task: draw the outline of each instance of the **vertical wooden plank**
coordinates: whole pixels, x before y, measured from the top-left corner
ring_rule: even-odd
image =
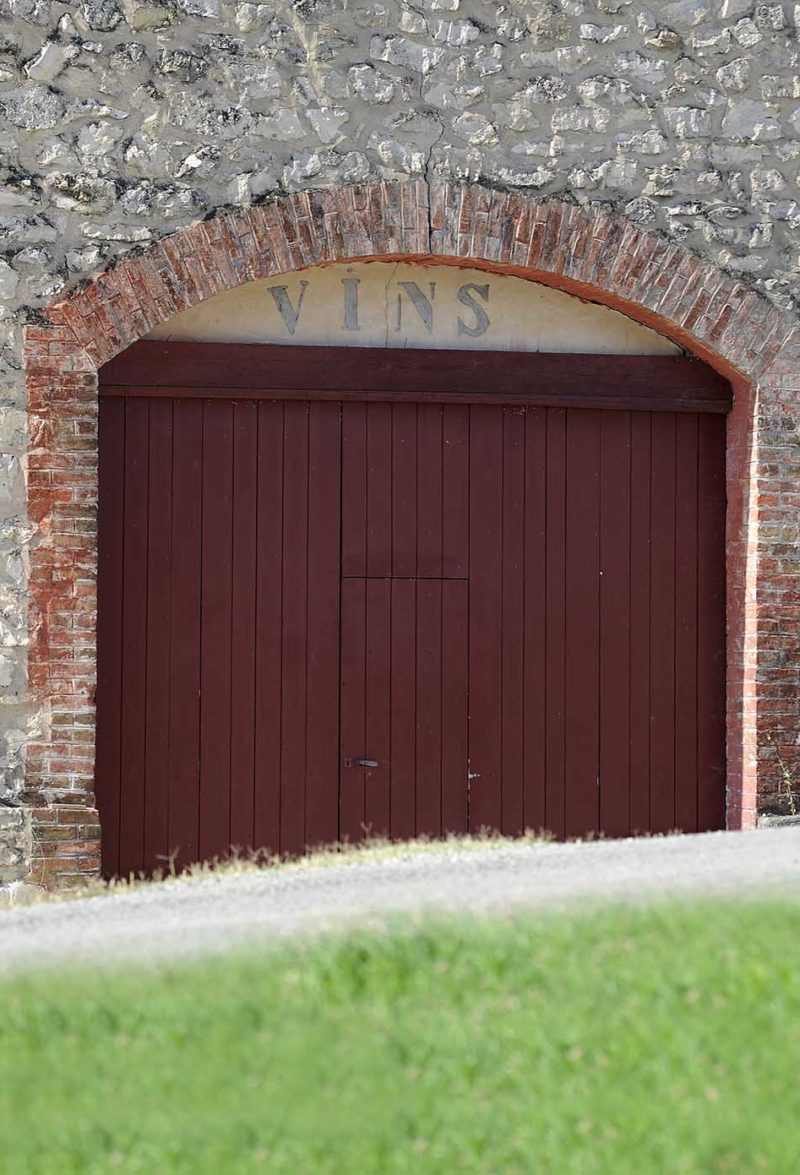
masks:
[[[675,827],[675,472],[676,419],[674,413],[654,413],[652,417],[651,516],[651,619],[650,652],[651,658],[650,717],[651,739],[650,775],[651,831],[666,832]]]
[[[470,831],[477,832],[483,827],[499,829],[501,821],[502,671],[502,601],[500,592],[502,555],[502,414],[495,408],[480,405],[470,408],[470,591],[469,674],[470,702],[469,756],[470,764],[469,815]]]
[[[418,409],[417,469],[418,530],[417,575],[421,577],[440,577],[442,573],[442,455],[443,433],[442,406],[437,404],[419,404]]]
[[[391,586],[391,691],[390,695],[391,719],[391,835],[399,839],[408,839],[414,836],[416,825],[416,800],[415,783],[416,759],[416,581],[410,578],[393,580]]]
[[[372,836],[385,836],[389,834],[391,817],[391,663],[391,578],[386,577],[366,580],[366,650],[365,729],[363,747],[357,754],[362,757],[378,761],[379,767],[364,770],[364,822],[367,833]]]
[[[711,415],[699,418],[698,457],[699,482],[698,553],[698,693],[699,715],[698,742],[698,830],[703,831],[725,827],[725,711],[726,663],[725,628],[725,420]]]
[[[392,404],[392,572],[393,576],[414,577],[417,573],[417,404]]]
[[[121,720],[123,706],[122,683],[122,623],[124,567],[125,403],[122,399],[101,399],[99,406],[98,601],[97,642],[98,646],[97,689],[96,793],[102,826],[102,870],[105,877],[117,876],[119,867],[120,772]]]
[[[284,408],[283,523],[282,683],[281,772],[280,804],[281,853],[293,855],[301,853],[304,847],[305,817],[307,721],[306,698],[307,694],[308,610],[308,505],[309,407],[308,402],[288,402]]]
[[[255,666],[256,672],[254,825],[254,847],[276,853],[280,850],[280,781],[281,775],[282,677],[283,525],[283,403],[262,403],[258,405],[256,624]]]
[[[444,580],[441,585],[442,597],[441,756],[441,794],[442,798],[441,831],[445,834],[465,834],[469,831],[467,802],[468,784],[468,633],[469,589],[466,580]]]
[[[201,699],[199,849],[201,860],[227,854],[230,848],[231,670],[231,579],[232,557],[233,407],[231,401],[209,400],[203,404],[203,485],[201,621]]]
[[[231,754],[230,759],[231,801],[230,841],[235,848],[244,849],[255,848],[255,804],[256,620],[258,479],[258,404],[253,401],[239,401],[233,404],[232,567],[231,601],[232,613],[231,644]]]
[[[309,428],[308,591],[308,629],[306,825],[305,840],[309,846],[332,843],[338,836],[339,704],[340,480],[341,429],[339,404],[319,402],[310,405]]]
[[[624,836],[629,834],[630,752],[630,606],[631,414],[626,411],[603,412],[601,419],[600,539],[599,796],[599,826],[607,836]]]
[[[566,410],[550,409],[547,413],[546,529],[547,535],[546,566],[546,647],[545,659],[546,691],[546,733],[545,828],[559,839],[565,837],[565,689],[565,642],[566,510]]]
[[[567,423],[566,564],[566,635],[565,652],[566,716],[565,791],[566,817],[565,831],[567,836],[581,836],[598,829],[599,673],[599,571],[600,412],[581,409],[570,410]]]
[[[417,580],[417,709],[416,732],[416,832],[418,836],[439,836],[441,832],[442,722],[442,581],[437,579]]]
[[[203,436],[202,400],[181,400],[174,403],[173,432],[172,564],[170,675],[170,750],[169,847],[177,862],[184,865],[198,860],[198,820],[199,798],[201,585],[202,455]]]
[[[442,573],[443,577],[466,578],[469,573],[469,408],[464,405],[446,405],[443,409],[443,442],[442,451],[443,473],[442,540],[443,544]]]
[[[675,669],[676,691],[675,720],[675,823],[677,828],[690,833],[697,830],[697,723],[698,703],[697,680],[697,653],[698,469],[698,417],[693,414],[680,414],[676,420],[676,511],[675,576]]]
[[[387,576],[392,574],[392,407],[390,403],[372,402],[367,405],[367,563],[366,574],[370,576]]]
[[[342,576],[365,576],[367,572],[367,424],[366,405],[362,403],[344,403],[342,407]]]
[[[147,580],[149,411],[149,401],[132,398],[126,401],[124,512],[124,587],[122,621],[122,650],[123,704],[121,730],[120,871],[124,877],[144,870],[144,842],[145,756]]]
[[[651,413],[631,412],[631,418],[630,625],[630,767],[629,826],[633,834],[649,831],[650,825],[650,691],[651,673],[650,650],[651,513]]]
[[[173,402],[168,399],[155,399],[150,402],[148,549],[147,576],[147,680],[144,857],[147,870],[162,870],[168,868],[169,852],[168,808],[170,780],[169,771],[170,691],[170,610],[172,569],[171,536],[173,461],[172,442]]]
[[[356,842],[363,839],[365,820],[365,770],[349,764],[353,759],[365,757],[366,679],[366,580],[362,578],[349,578],[342,581],[341,630],[340,791],[339,836],[344,842]]]
[[[502,671],[501,829],[504,835],[520,835],[524,830],[523,760],[524,700],[524,584],[525,426],[525,411],[514,408],[502,409],[503,425],[502,543]]]
[[[523,757],[524,827],[541,832],[546,827],[545,812],[546,686],[546,639],[547,455],[547,409],[529,408],[525,417],[525,465],[523,601],[524,617],[522,642],[524,669],[523,694],[524,728]]]

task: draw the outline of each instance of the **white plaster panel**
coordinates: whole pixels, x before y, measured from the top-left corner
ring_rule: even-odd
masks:
[[[402,263],[368,262],[317,268],[247,284],[211,298],[159,326],[149,337],[176,340],[275,344],[474,349],[623,354],[676,354],[679,350],[670,340],[610,309],[516,277],[488,273],[475,269]]]

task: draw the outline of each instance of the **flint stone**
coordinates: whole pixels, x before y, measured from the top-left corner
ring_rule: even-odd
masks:
[[[51,9],[50,0],[10,0],[9,7],[13,16],[31,23],[39,25],[47,25],[50,19]]]
[[[35,81],[42,82],[51,82],[61,73],[68,63],[76,57],[80,51],[76,45],[61,45],[55,42],[48,41],[36,56],[26,63],[24,69],[28,77]]]
[[[180,10],[190,16],[206,19],[216,19],[220,16],[221,4],[221,0],[177,0],[177,5]]]
[[[119,25],[123,18],[123,14],[115,0],[82,0],[80,7],[80,13],[88,28],[100,31],[112,31]]]
[[[170,6],[148,0],[122,0],[125,18],[129,26],[135,31],[159,28],[174,22],[175,18],[175,10]]]
[[[323,144],[329,145],[342,140],[341,128],[350,120],[350,113],[343,109],[325,108],[323,109],[310,109],[306,115],[317,136]]]
[[[518,170],[507,167],[500,167],[493,172],[493,178],[496,178],[499,182],[520,187],[537,189],[544,187],[553,180],[555,173],[550,167],[537,167],[529,171]]]
[[[756,25],[752,20],[746,18],[739,21],[733,28],[733,35],[743,48],[751,48],[760,43],[763,38],[761,33]]]
[[[712,128],[710,112],[694,107],[674,107],[666,108],[663,112],[665,121],[669,130],[679,138],[686,139],[710,136]]]
[[[411,69],[415,72],[426,75],[442,60],[444,50],[416,42],[404,37],[388,37],[374,36],[370,44],[370,55],[372,59],[381,61]]]
[[[451,46],[458,47],[464,46],[477,39],[480,35],[480,28],[470,20],[461,20],[455,21],[439,20],[433,23],[433,35],[435,40],[446,43]]]
[[[580,25],[579,34],[582,40],[590,41],[597,44],[606,44],[616,41],[626,35],[627,29],[626,25],[604,26],[589,23]]]
[[[13,268],[5,260],[0,260],[0,300],[8,301],[14,298],[17,288],[19,280],[19,276]],[[2,496],[2,488],[0,485],[0,496]],[[0,471],[0,478],[2,474]]]
[[[781,129],[779,121],[769,110],[765,103],[747,99],[731,100],[722,122],[722,136],[726,138],[758,142],[771,141],[781,137]]]
[[[4,109],[6,117],[13,126],[26,130],[44,130],[54,128],[64,116],[65,106],[63,99],[54,91],[43,85],[35,85],[22,90],[11,91],[0,95],[0,107]]]
[[[744,92],[748,88],[751,74],[751,61],[745,57],[739,57],[719,68],[716,73],[716,80],[722,88],[731,92]]]
[[[489,120],[479,113],[463,113],[453,121],[453,130],[472,145],[495,145],[499,140],[496,127]]]
[[[348,72],[348,82],[353,92],[365,101],[372,104],[385,104],[391,101],[395,93],[395,84],[393,80],[380,72],[372,66],[366,63],[353,66]]]

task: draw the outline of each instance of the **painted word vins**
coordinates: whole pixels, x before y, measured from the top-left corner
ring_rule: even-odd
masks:
[[[436,315],[439,309],[436,302],[437,282],[433,281],[421,284],[415,281],[397,281],[394,293],[386,289],[386,321],[389,328],[400,334],[411,326],[422,326],[427,333],[433,335],[436,327]],[[457,335],[476,338],[485,334],[491,325],[488,309],[490,294],[490,285],[470,282],[461,285],[456,292],[457,307],[448,307],[448,311],[456,314]],[[299,327],[310,286],[309,280],[303,278],[293,299],[287,285],[270,286],[268,290],[288,334],[294,336]],[[347,277],[341,280],[342,292],[341,315],[338,320],[340,331],[357,332],[361,330],[359,295],[360,278]]]

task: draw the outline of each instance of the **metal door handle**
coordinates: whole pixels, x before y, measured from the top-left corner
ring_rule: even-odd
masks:
[[[347,760],[345,761],[347,766],[370,768],[378,768],[380,765],[378,761],[372,759],[362,758],[356,758],[358,759]]]

